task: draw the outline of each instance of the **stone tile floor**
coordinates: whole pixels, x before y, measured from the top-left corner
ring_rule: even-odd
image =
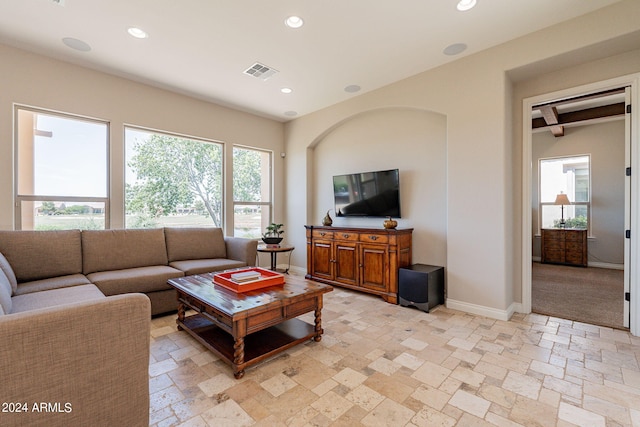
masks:
[[[628,332],[545,316],[516,314],[510,321],[500,321],[460,312],[440,306],[428,313],[387,303],[377,297],[337,288],[325,296],[322,317],[324,332],[322,342],[309,341],[247,370],[242,380],[234,379],[231,368],[208,351],[186,333],[176,329],[174,315],[153,319],[151,335],[150,386],[150,425],[159,427],[176,426],[406,426],[608,426],[640,426],[640,337],[633,337]],[[312,314],[302,317],[312,324]]]

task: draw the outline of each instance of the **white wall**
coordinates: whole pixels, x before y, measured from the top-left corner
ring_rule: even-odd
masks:
[[[413,236],[413,262],[446,266],[446,121],[443,115],[412,109],[389,109],[369,111],[348,119],[319,139],[313,149],[313,165],[316,178],[313,183],[313,217],[312,224],[319,224],[327,210],[334,207],[332,176],[340,174],[399,168],[400,174],[401,219],[397,219],[399,228],[415,228]],[[335,226],[361,226],[381,227],[384,218],[335,218],[335,212],[331,211]]]
[[[624,1],[596,12],[504,44],[368,93],[288,123],[285,132],[287,156],[287,200],[293,200],[301,194],[307,194],[306,203],[296,203],[295,208],[288,206],[286,220],[290,230],[301,230],[296,234],[287,236],[298,247],[305,247],[303,225],[319,221],[320,207],[327,201],[318,202],[318,195],[313,190],[324,177],[317,175],[321,165],[315,163],[312,147],[336,126],[349,118],[370,110],[403,107],[436,112],[445,116],[447,125],[446,158],[446,229],[441,231],[446,237],[446,265],[449,306],[498,318],[508,318],[519,302],[521,285],[521,199],[520,195],[522,142],[513,138],[521,126],[517,115],[522,99],[512,88],[508,72],[544,60],[566,56],[567,60],[576,61],[571,52],[640,31],[640,22],[630,17],[640,15],[640,1]],[[296,251],[293,263],[298,266],[305,266],[304,251]],[[404,167],[419,168],[420,160],[408,156]],[[419,229],[422,225],[413,214],[405,219]],[[366,163],[354,158],[353,168],[367,169]],[[610,54],[611,49],[595,53],[601,58]],[[567,65],[559,60],[553,64],[554,70]],[[518,74],[528,78],[538,75],[534,72]]]
[[[102,119],[110,122],[110,145],[111,159],[110,166],[111,228],[120,228],[124,226],[124,125],[128,124],[221,141],[230,144],[239,144],[258,147],[274,151],[275,171],[275,189],[279,190],[284,187],[283,160],[278,154],[283,151],[283,124],[278,122],[174,93],[6,46],[0,44],[0,145],[0,229],[13,229],[13,137],[12,108],[15,103]],[[283,216],[282,191],[276,191],[275,208],[276,218]],[[228,206],[227,217],[232,213],[232,207]],[[227,182],[231,171],[227,170]]]
[[[557,138],[552,135],[550,131],[534,134],[532,140],[532,174],[533,178],[532,195],[532,235],[538,234],[538,205],[539,159],[584,154],[591,154],[591,233],[588,243],[588,263],[624,264],[624,219],[625,141],[624,119],[609,122],[565,129],[565,136]],[[533,256],[540,257],[540,236],[534,238]]]

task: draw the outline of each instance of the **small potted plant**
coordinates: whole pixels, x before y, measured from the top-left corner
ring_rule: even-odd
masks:
[[[284,239],[280,236],[285,232],[282,230],[283,224],[271,223],[266,229],[265,233],[263,233],[262,238],[263,242],[267,244],[278,244]]]

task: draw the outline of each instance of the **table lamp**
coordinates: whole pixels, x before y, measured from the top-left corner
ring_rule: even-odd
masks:
[[[561,207],[561,216],[560,227],[563,228],[565,227],[564,212],[564,205],[570,205],[571,203],[568,198],[567,195],[561,192],[561,193],[557,195],[555,200],[554,205],[560,205]]]

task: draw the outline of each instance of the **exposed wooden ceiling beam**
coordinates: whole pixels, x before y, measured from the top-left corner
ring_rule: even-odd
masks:
[[[574,103],[580,101],[584,101],[601,98],[607,96],[621,94],[625,94],[625,88],[618,88],[595,93],[587,94],[555,101],[547,102],[535,105],[532,108],[535,110],[545,106],[554,107]]]
[[[555,106],[546,105],[540,107],[540,111],[546,124],[550,129],[552,133],[555,137],[564,136],[564,127],[558,125],[559,121],[559,117],[558,112]]]
[[[626,114],[625,113],[625,102],[575,111],[557,114],[557,123],[548,124],[546,121],[545,109],[550,108],[547,106],[539,107],[543,116],[542,118],[536,118],[532,120],[532,129],[548,128],[553,132],[553,127],[560,127],[578,124],[585,122],[603,118],[608,118]],[[554,131],[554,136],[559,136],[555,133]]]

